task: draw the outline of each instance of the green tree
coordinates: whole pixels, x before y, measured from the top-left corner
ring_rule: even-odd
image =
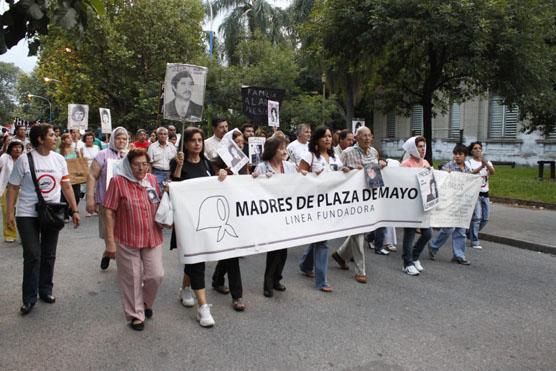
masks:
[[[470,1],[450,0],[375,0],[362,2],[353,0],[346,1],[332,0],[325,3],[324,14],[329,15],[320,28],[325,54],[329,58],[362,60],[367,59],[367,67],[374,64],[379,75],[373,75],[374,68],[368,69],[364,77],[374,82],[370,86],[377,106],[386,111],[395,109],[407,113],[415,103],[423,106],[423,129],[428,141],[427,158],[431,160],[432,117],[435,113],[445,111],[451,101],[462,101],[491,89],[516,102],[536,86],[546,91],[545,87],[551,84],[541,80],[547,76],[554,57],[542,39],[553,32],[554,24],[553,0],[541,1],[505,1],[483,0]]]
[[[76,41],[72,33],[60,28],[53,28],[50,34],[41,38],[43,44],[39,61],[39,76],[57,79],[61,82],[48,84],[48,90],[54,98],[56,106],[64,108],[57,122],[64,123],[67,117],[66,107],[70,103],[81,103],[90,105],[89,127],[95,127],[99,124],[98,107],[111,108],[113,125],[122,125],[130,129],[141,127],[153,127],[161,122],[158,113],[158,99],[167,63],[205,63],[203,57],[203,33],[201,27],[203,9],[200,2],[195,0],[169,0],[162,2],[151,0],[132,2],[125,0],[111,0],[106,2],[107,16],[91,19],[82,38]],[[69,54],[64,49],[69,46],[73,51]]]
[[[275,45],[284,40],[283,28],[287,22],[286,14],[282,9],[272,6],[267,0],[217,0],[212,3],[214,15],[227,12],[227,15],[219,28],[223,35],[224,41],[224,53],[231,65],[236,65],[242,62],[237,54],[239,45],[243,39],[253,38],[257,32],[263,35]],[[208,3],[206,8],[211,8]]]
[[[16,84],[18,79],[22,72],[18,67],[11,63],[0,62],[0,123],[5,123],[12,119],[13,112],[16,107]]]
[[[10,0],[6,1],[8,8],[0,17],[0,54],[4,53],[13,46],[17,45],[19,41],[25,38],[28,40],[29,44],[30,55],[35,55],[40,44],[39,36],[48,34],[48,28],[52,25],[57,25],[68,30],[77,30],[82,32],[86,26],[90,17],[88,10],[92,9],[99,15],[105,15],[105,9],[102,0],[58,0],[50,6],[47,0]]]

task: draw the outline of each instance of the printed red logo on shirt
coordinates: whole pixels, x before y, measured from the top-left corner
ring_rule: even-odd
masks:
[[[56,184],[55,178],[52,175],[48,174],[42,174],[38,179],[39,188],[41,191],[41,193],[49,193],[55,188]]]

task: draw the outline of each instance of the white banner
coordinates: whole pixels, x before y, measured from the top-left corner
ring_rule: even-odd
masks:
[[[429,227],[431,213],[440,213],[434,217],[443,224],[450,220],[453,211],[439,207],[428,213],[424,212],[416,174],[420,169],[396,168],[386,168],[382,171],[385,187],[372,189],[366,188],[364,171],[330,172],[317,176],[311,173],[305,176],[299,174],[279,175],[268,178],[261,176],[255,179],[248,175],[229,176],[224,182],[219,182],[216,177],[200,178],[170,183],[170,197],[174,214],[174,224],[182,263],[189,264],[254,254],[367,232],[383,226],[412,227]],[[476,198],[480,188],[480,177],[454,173],[450,175],[466,186],[441,188],[448,200],[474,191]],[[460,216],[462,224],[452,226],[469,226],[474,204],[466,211],[472,211]]]

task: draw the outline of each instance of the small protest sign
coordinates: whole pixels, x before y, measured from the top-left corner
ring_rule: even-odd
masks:
[[[248,137],[249,159],[249,163],[254,166],[258,165],[261,161],[264,144],[267,138],[261,137]]]
[[[384,186],[384,183],[380,166],[381,165],[373,163],[369,163],[364,166],[365,178],[368,188],[379,188]]]
[[[110,109],[104,108],[99,108],[99,113],[101,121],[101,133],[106,134],[110,134],[112,131],[111,114]]]
[[[279,127],[279,102],[271,100],[268,100],[268,125],[272,127]]]
[[[434,173],[432,169],[423,169],[417,173],[417,177],[421,193],[424,211],[428,211],[434,208],[438,205],[439,199],[437,184]]]
[[[359,127],[366,126],[365,121],[364,119],[360,118],[353,118],[352,121],[352,133],[353,131],[354,135]]]
[[[239,174],[239,171],[250,161],[247,157],[243,152],[238,146],[233,139],[233,131],[239,131],[237,128],[233,130],[226,133],[222,139],[217,149],[217,153],[224,162],[230,169],[234,174]]]
[[[80,131],[84,131],[88,129],[88,120],[89,106],[84,104],[68,104],[68,130],[75,129]]]

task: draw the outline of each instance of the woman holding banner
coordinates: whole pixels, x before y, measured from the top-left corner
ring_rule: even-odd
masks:
[[[200,177],[213,176],[214,172],[209,162],[204,155],[204,136],[203,131],[195,127],[188,127],[184,131],[180,141],[179,148],[183,149],[183,152],[179,152],[176,156],[170,163],[171,181],[181,181]],[[180,296],[183,305],[189,307],[194,306],[194,300],[191,290],[192,288],[198,301],[197,319],[202,327],[212,327],[215,323],[210,311],[210,307],[206,299],[205,280],[204,276],[205,272],[205,263],[201,262],[194,264],[185,264],[184,269],[184,274]],[[177,247],[175,230],[173,231],[171,241],[171,250]],[[226,171],[222,169],[218,171],[219,180],[224,180],[226,176]]]
[[[404,228],[403,245],[403,254],[402,256],[404,264],[403,272],[411,276],[417,276],[421,272],[425,270],[419,260],[419,256],[432,236],[431,228],[421,228],[421,237],[414,243],[416,228]],[[424,159],[426,151],[426,139],[421,136],[415,136],[410,138],[403,144],[403,148],[409,157],[401,163],[400,167],[421,168],[431,168],[430,164]]]
[[[109,247],[106,241],[106,215],[104,206],[103,206],[105,194],[108,187],[107,180],[110,160],[121,160],[125,156],[128,143],[128,134],[126,129],[122,127],[117,127],[112,131],[108,148],[101,151],[96,155],[89,169],[86,200],[87,200],[87,212],[91,214],[95,213],[99,213],[99,235],[105,242],[105,251],[101,260],[100,268],[105,271],[108,267],[111,259],[115,259],[115,251]]]
[[[302,173],[312,172],[318,175],[323,172],[340,170],[342,166],[340,159],[335,158],[334,152],[332,148],[332,134],[328,127],[320,126],[312,133],[308,147],[309,151],[304,154],[299,164],[299,168]],[[314,277],[317,289],[328,293],[333,291],[327,280],[328,258],[328,247],[325,241],[320,241],[309,245],[302,257],[300,263],[300,268],[303,273],[309,277]],[[346,167],[345,170],[350,171]],[[313,266],[315,271],[313,273]]]
[[[262,158],[262,162],[257,165],[253,174],[253,178],[264,173],[268,178],[275,174],[282,174],[297,173],[296,165],[285,160],[288,159],[287,142],[278,136],[273,136],[265,142]],[[287,257],[287,249],[280,249],[282,250],[268,251],[266,259],[266,266],[264,278],[264,296],[269,297],[273,297],[273,290],[281,291],[285,291],[286,287],[279,281],[282,279],[282,273]]]

